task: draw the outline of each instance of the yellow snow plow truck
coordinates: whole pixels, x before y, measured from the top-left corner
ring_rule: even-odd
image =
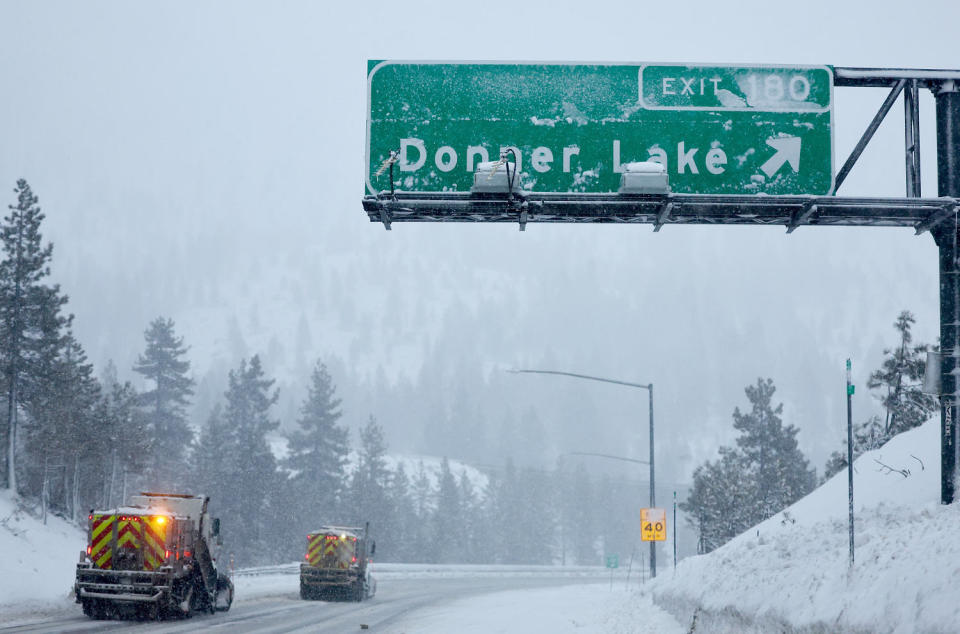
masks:
[[[130,498],[127,505],[107,510],[91,510],[88,519],[88,545],[77,566],[75,588],[76,601],[81,604],[86,615],[96,619],[130,616],[139,618],[186,617],[197,611],[228,611],[233,599],[233,585],[229,577],[218,569],[216,559],[219,531],[219,519],[211,518],[207,511],[209,497],[163,493],[141,493]]]
[[[375,542],[368,540],[369,522],[364,528],[336,526],[325,526],[307,535],[307,550],[304,563],[300,567],[300,595],[302,599],[341,599],[359,601],[374,596],[377,583],[368,570],[369,558],[375,551]]]

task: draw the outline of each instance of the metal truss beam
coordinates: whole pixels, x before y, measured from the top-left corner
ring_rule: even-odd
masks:
[[[960,198],[875,198],[791,196],[676,194],[646,196],[625,196],[614,194],[529,194],[508,199],[494,196],[479,197],[466,193],[396,193],[392,196],[367,196],[362,201],[370,221],[379,223],[389,218],[389,223],[414,222],[490,222],[519,223],[523,228],[529,223],[606,223],[651,224],[656,230],[665,225],[689,224],[783,226],[790,232],[800,226],[852,226],[911,227],[920,234],[956,213]]]
[[[834,85],[840,87],[890,87],[900,81],[916,81],[919,87],[930,88],[935,88],[945,81],[960,81],[960,70],[950,69],[910,69],[876,68],[834,67]]]
[[[836,175],[834,191],[838,190],[873,136],[906,84],[906,80],[901,79],[896,82],[878,111],[875,115],[868,127],[844,164]]]

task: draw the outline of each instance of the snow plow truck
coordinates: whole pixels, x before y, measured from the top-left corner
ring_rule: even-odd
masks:
[[[219,520],[208,514],[209,497],[163,493],[141,493],[130,498],[127,505],[107,510],[91,510],[88,519],[88,545],[77,566],[75,588],[76,601],[82,605],[84,614],[94,619],[111,618],[115,616],[151,619],[189,616],[196,611],[212,613],[229,609],[233,599],[233,584],[229,577],[218,569],[216,558],[219,542]]]
[[[302,599],[340,599],[358,601],[375,596],[376,582],[368,570],[369,558],[375,551],[375,542],[368,539],[369,522],[363,528],[336,526],[325,526],[307,535],[307,550],[304,563],[300,564],[300,595]]]

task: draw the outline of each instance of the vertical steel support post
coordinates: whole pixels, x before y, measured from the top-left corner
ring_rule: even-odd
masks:
[[[919,91],[917,79],[912,79],[907,84],[904,90],[905,129],[906,192],[906,197],[921,197],[920,168],[919,110]]]
[[[653,383],[648,385],[649,397],[649,463],[650,485],[650,509],[655,508],[655,479],[654,456],[654,421],[653,398]],[[656,541],[650,541],[650,548],[651,578],[655,578],[656,574]]]
[[[939,249],[941,368],[942,385],[941,410],[941,503],[950,504],[955,500],[955,475],[957,463],[956,423],[958,413],[957,374],[960,370],[960,270],[957,223],[944,222],[934,233],[934,238]],[[940,196],[960,197],[960,88],[954,80],[947,80],[934,89],[936,104],[938,177],[938,192]]]

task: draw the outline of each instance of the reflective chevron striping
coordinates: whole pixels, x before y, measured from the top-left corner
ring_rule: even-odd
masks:
[[[322,535],[308,536],[308,560],[309,564],[314,566],[319,565],[322,555],[325,536],[321,534]]]
[[[142,551],[143,556],[143,569],[148,570],[155,570],[164,563],[166,555],[166,525],[170,518],[159,516],[120,516],[112,515],[95,515],[92,522],[90,546],[90,557],[96,567],[103,569],[112,569],[113,548],[124,548]],[[114,533],[117,539],[114,543]]]
[[[103,569],[110,569],[112,562],[112,550],[110,546],[112,539],[113,528],[116,516],[112,515],[96,515],[93,519],[93,525],[91,531],[91,552],[90,557],[96,567]]]

